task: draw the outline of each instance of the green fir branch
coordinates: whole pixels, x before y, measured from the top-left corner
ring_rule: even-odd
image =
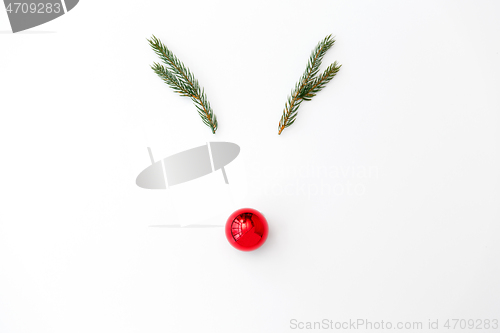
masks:
[[[151,67],[156,74],[171,88],[182,96],[190,97],[195,105],[202,120],[212,131],[214,135],[218,127],[217,119],[211,108],[203,88],[201,88],[197,80],[187,67],[157,38],[153,35],[148,41],[152,49],[159,57],[163,63],[163,65],[155,62]]]
[[[279,123],[278,134],[280,135],[284,129],[292,125],[295,121],[298,114],[298,109],[302,101],[309,101],[330,82],[340,69],[341,65],[338,65],[336,61],[327,68],[324,72],[317,76],[324,56],[329,49],[334,45],[335,41],[330,34],[321,41],[320,41],[312,52],[305,71],[288,98],[282,115]]]

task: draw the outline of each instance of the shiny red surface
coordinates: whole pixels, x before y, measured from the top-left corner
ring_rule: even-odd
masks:
[[[266,219],[261,213],[254,209],[248,208],[244,208],[238,210],[231,214],[227,221],[225,228],[226,237],[231,245],[237,249],[243,251],[251,251],[257,249],[264,243],[267,238],[268,232],[268,225]]]

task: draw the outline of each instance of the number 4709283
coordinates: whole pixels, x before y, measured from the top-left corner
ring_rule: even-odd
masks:
[[[61,12],[61,3],[9,3],[5,10],[10,14],[13,13],[33,13],[31,14],[38,13],[48,13],[46,14],[56,13],[56,14]]]

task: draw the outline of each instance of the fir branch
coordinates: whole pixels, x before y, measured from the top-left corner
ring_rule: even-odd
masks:
[[[336,41],[329,35],[320,41],[312,52],[308,62],[304,73],[291,92],[291,94],[288,98],[281,118],[279,123],[278,134],[280,135],[283,130],[291,125],[295,122],[298,113],[298,109],[303,100],[308,101],[324,88],[329,81],[337,74],[340,69],[341,65],[338,65],[336,61],[332,64],[321,74],[317,76],[322,61],[325,54],[333,45]]]
[[[162,61],[164,65],[155,62],[151,67],[156,74],[171,88],[177,93],[183,96],[190,97],[195,105],[202,120],[212,131],[214,135],[218,127],[217,119],[211,108],[203,88],[201,88],[197,80],[187,67],[157,38],[153,35],[148,41],[152,49],[159,57]]]

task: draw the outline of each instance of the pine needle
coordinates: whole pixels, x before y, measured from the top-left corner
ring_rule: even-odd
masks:
[[[295,86],[287,100],[282,116],[279,123],[278,134],[280,135],[284,129],[292,125],[295,121],[298,113],[298,109],[302,101],[309,101],[330,82],[340,69],[341,65],[338,65],[336,61],[327,68],[324,72],[317,76],[322,61],[325,54],[333,45],[336,41],[329,35],[320,41],[312,52],[307,65],[305,72]]]
[[[197,80],[187,67],[157,38],[153,35],[148,41],[151,47],[160,58],[164,65],[155,62],[151,67],[156,74],[171,88],[182,96],[190,97],[194,103],[203,122],[211,129],[214,135],[218,127],[217,119],[210,106],[203,88],[201,88]]]

